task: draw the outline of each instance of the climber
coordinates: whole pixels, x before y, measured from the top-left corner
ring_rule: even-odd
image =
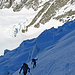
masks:
[[[36,66],[36,60],[37,60],[39,59],[34,59],[33,57],[31,64],[33,64],[33,70]]]
[[[28,70],[29,73],[30,71],[30,69],[26,63],[23,63],[23,65],[20,70],[19,75],[21,72],[23,68],[23,74],[26,75]]]

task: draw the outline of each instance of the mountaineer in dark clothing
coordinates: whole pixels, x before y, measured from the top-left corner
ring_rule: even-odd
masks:
[[[23,65],[20,70],[19,75],[21,72],[23,68],[23,74],[26,75],[27,73],[27,69],[29,73],[30,71],[30,69],[26,63],[23,63]]]
[[[31,65],[32,63],[33,65],[33,70],[36,66],[36,60],[39,60],[37,59],[32,59]]]

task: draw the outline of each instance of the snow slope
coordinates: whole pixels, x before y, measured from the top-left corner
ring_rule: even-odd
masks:
[[[53,47],[52,49],[51,46],[47,46],[49,47],[45,48],[45,51],[40,53],[36,58],[40,59],[37,61],[37,67],[33,70],[31,70],[32,75],[74,75],[75,73],[74,69],[75,71],[75,59],[74,61],[75,57],[75,49],[74,51],[75,47],[74,45],[75,43],[75,30],[73,30],[73,31],[67,34],[61,38],[58,42],[59,43],[56,43]],[[17,72],[12,75],[18,75],[18,72]],[[26,75],[31,75],[29,73]],[[73,25],[75,25],[74,23]]]
[[[59,1],[61,0],[57,1],[59,0],[0,0],[0,40],[1,38],[0,43],[0,55],[4,54],[4,50],[7,49],[14,49],[19,46],[19,45],[23,40],[30,39],[37,37],[46,29],[50,29],[52,27],[58,27],[59,25],[62,26],[62,24],[68,21],[74,20],[75,18],[75,0],[65,0],[61,1],[63,0]],[[22,32],[22,29],[27,30],[28,30],[25,34],[25,36]],[[13,9],[14,7],[15,11],[20,11],[18,12],[13,12],[13,11],[12,7]],[[25,4],[25,1],[27,1],[27,4]],[[20,7],[17,7],[17,3],[18,5]],[[35,3],[37,1],[36,5]],[[28,9],[28,10],[26,9],[27,7]],[[51,15],[50,12],[50,10],[51,11]],[[36,10],[38,11],[33,11]],[[48,5],[49,3],[49,7]],[[61,6],[62,4],[62,8]],[[47,13],[48,11],[49,13]],[[51,16],[51,20],[50,18]],[[54,8],[55,7],[57,8]],[[8,8],[10,9],[7,9]],[[44,23],[46,24],[43,24]],[[29,29],[26,29],[27,28]],[[15,37],[17,38],[14,38]]]
[[[37,56],[39,60],[38,62],[37,60],[37,67],[33,70],[31,70],[32,75],[74,75],[75,73],[74,69],[75,71],[75,59],[74,61],[75,57],[75,45],[74,47],[75,41],[75,30],[66,35],[61,39],[59,41],[53,48],[49,48],[51,47],[49,46],[46,48],[47,50],[41,53]]]
[[[74,47],[75,41],[75,20],[68,22],[63,25],[63,26],[57,28],[59,29],[52,28],[48,30],[46,30],[36,38],[35,38],[31,40],[27,40],[22,42],[19,47],[11,51],[7,50],[5,50],[4,56],[0,56],[0,75],[7,75],[8,71],[10,74],[11,75],[18,75],[19,68],[21,67],[24,62],[28,63],[28,64],[31,69],[31,71],[32,75],[74,75],[75,73],[74,68],[75,70],[75,50],[74,52],[75,46]],[[32,67],[30,63],[32,58],[35,58],[33,57],[38,58],[37,65],[35,69],[32,69]],[[26,75],[30,75],[29,73]]]

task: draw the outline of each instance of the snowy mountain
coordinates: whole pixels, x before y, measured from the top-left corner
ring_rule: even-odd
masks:
[[[30,40],[26,40],[21,43],[19,47],[11,51],[6,49],[3,56],[0,56],[0,75],[7,75],[9,72],[9,75],[18,75],[18,72],[20,68],[24,62],[28,63],[28,64],[31,69],[31,73],[34,75],[60,75],[58,74],[63,75],[74,75],[75,73],[74,68],[75,70],[75,49],[74,51],[75,47],[74,45],[75,43],[75,20],[67,22],[62,26],[58,27],[57,29],[53,28],[46,30],[42,33],[36,38]],[[32,58],[38,58],[37,65],[35,69],[32,69],[32,67],[30,63]],[[30,75],[29,73],[26,75]]]
[[[25,8],[24,7],[28,9],[28,10],[31,9],[32,9],[36,12],[37,10],[37,13],[34,17],[30,22],[24,21],[28,24],[19,24],[21,25],[21,28],[22,29],[18,29],[20,28],[19,26],[19,28],[14,28],[12,29],[14,33],[15,34],[13,34],[15,38],[18,32],[19,34],[19,30],[21,30],[20,31],[24,33],[30,30],[28,29],[32,26],[35,28],[40,28],[41,25],[46,25],[46,23],[50,22],[51,19],[58,20],[60,22],[64,23],[68,21],[74,20],[75,18],[75,0],[1,0],[0,3],[0,7],[1,9],[8,8],[12,8],[14,12],[18,12],[22,10],[21,9]],[[31,12],[30,10],[29,12]],[[16,30],[17,29],[17,32]]]

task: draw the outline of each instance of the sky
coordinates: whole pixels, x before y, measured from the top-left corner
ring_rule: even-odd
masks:
[[[56,27],[56,28],[60,25],[61,25],[63,24],[59,22],[54,20],[50,20],[50,21],[45,24],[47,25],[41,25],[39,29],[35,28],[32,26],[30,27],[28,32],[24,34],[25,33],[21,33],[17,34],[17,37],[13,37],[9,34],[11,33],[12,33],[12,32],[11,28],[15,25],[19,24],[20,23],[24,23],[27,18],[28,22],[32,22],[31,21],[37,13],[38,11],[35,12],[33,9],[30,9],[28,10],[24,8],[20,11],[18,12],[13,12],[12,8],[9,9],[3,9],[1,10],[0,8],[0,55],[3,55],[5,49],[7,49],[11,50],[16,48],[20,45],[23,40],[30,39],[38,37],[39,33],[40,35],[41,33],[42,32],[46,29],[48,29],[52,27]]]

